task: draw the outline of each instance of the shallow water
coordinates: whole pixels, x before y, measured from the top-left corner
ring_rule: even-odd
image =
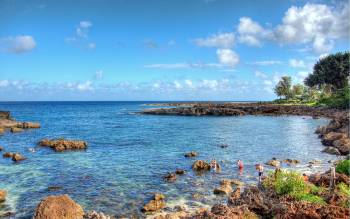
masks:
[[[314,131],[317,126],[327,124],[327,119],[313,119],[309,117],[288,116],[200,117],[140,115],[135,113],[146,107],[142,102],[10,102],[0,104],[0,110],[8,110],[12,112],[13,117],[20,121],[36,121],[41,123],[42,128],[14,134],[8,133],[0,137],[0,144],[8,151],[18,151],[28,159],[19,164],[15,164],[9,159],[0,158],[0,188],[9,191],[8,198],[5,204],[0,205],[0,213],[6,211],[16,211],[16,218],[30,218],[38,202],[44,197],[55,194],[68,194],[87,210],[96,210],[117,216],[128,215],[143,216],[138,209],[151,197],[153,192],[160,192],[166,194],[168,206],[185,205],[190,208],[225,201],[224,197],[216,196],[211,193],[223,178],[238,178],[248,183],[256,183],[256,173],[253,166],[258,162],[265,162],[273,157],[280,159],[290,158],[299,160],[303,163],[295,167],[303,171],[318,171],[329,167],[328,161],[336,157],[319,152],[324,148]],[[36,143],[44,137],[49,138],[61,137],[85,140],[89,145],[87,151],[55,153],[51,149],[37,147],[35,154],[27,150],[31,147],[36,147]],[[223,170],[221,174],[209,173],[197,176],[189,169],[195,159],[184,158],[183,153],[193,150],[200,152],[196,159],[210,160],[215,157],[220,163]],[[188,170],[187,174],[179,177],[175,183],[166,183],[161,178],[167,171],[174,171],[177,167]],[[237,159],[242,159],[246,167],[241,177],[234,164]],[[307,167],[307,162],[313,159],[321,160],[322,164],[311,169]],[[62,186],[62,190],[48,191],[48,186]],[[217,146],[222,143],[230,145],[224,149]],[[194,193],[200,198],[193,198]]]

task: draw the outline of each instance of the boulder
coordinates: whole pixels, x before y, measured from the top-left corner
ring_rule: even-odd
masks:
[[[201,160],[198,160],[194,162],[192,166],[192,169],[195,171],[210,171],[211,167],[211,165],[205,161]]]
[[[181,169],[176,169],[175,174],[180,175],[182,175],[186,173],[185,170]]]
[[[228,199],[228,203],[230,204],[234,203],[234,201],[240,198],[241,194],[241,190],[239,187],[235,189],[230,195]]]
[[[13,153],[12,159],[13,161],[17,162],[27,159],[24,157],[19,153],[15,153],[14,155]]]
[[[175,173],[168,173],[164,176],[164,180],[168,182],[172,182],[176,181],[177,177]]]
[[[272,159],[267,162],[266,163],[266,164],[271,166],[278,167],[280,166],[280,161],[275,158]]]
[[[187,153],[183,156],[190,158],[191,157],[196,157],[198,155],[197,152],[193,151]]]
[[[143,206],[142,211],[145,212],[152,212],[157,211],[164,208],[166,206],[165,201],[164,202],[165,196],[162,194],[156,193],[151,201],[150,201],[145,205]]]
[[[0,203],[6,201],[7,192],[5,190],[1,190],[0,188]]]
[[[346,134],[342,133],[334,132],[330,132],[328,133],[323,136],[322,143],[323,144],[327,146],[332,146],[334,141],[339,140],[343,138],[346,138]]]
[[[15,153],[9,152],[7,152],[3,154],[3,157],[6,158],[12,158],[14,154]]]
[[[215,188],[213,192],[215,193],[213,194],[222,195],[228,195],[233,191],[232,188],[231,184],[229,183],[221,185],[217,188]]]
[[[68,195],[61,195],[57,196],[49,196],[43,199],[38,205],[34,215],[33,219],[82,219],[84,214],[84,212],[81,206],[73,201]]]
[[[350,139],[348,138],[341,138],[343,139],[336,140],[333,142],[333,146],[337,148],[342,155],[346,155],[349,154],[350,150]]]
[[[283,162],[288,164],[291,165],[295,165],[300,163],[300,161],[295,159],[286,159],[284,160],[283,161]]]
[[[327,147],[323,150],[321,151],[323,152],[335,155],[340,155],[340,153],[338,149],[334,147]]]
[[[67,150],[83,150],[87,148],[87,144],[85,141],[75,140],[57,139],[50,140],[48,139],[44,139],[39,142],[40,147],[41,146],[46,146],[51,148],[57,152],[61,152]]]
[[[16,133],[21,132],[24,130],[21,128],[13,127],[9,130],[13,133]]]

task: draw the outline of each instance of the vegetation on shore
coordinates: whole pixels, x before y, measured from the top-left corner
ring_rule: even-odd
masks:
[[[283,76],[275,87],[274,90],[276,94],[280,98],[274,101],[275,103],[286,104],[304,104],[312,106],[322,106],[334,108],[349,108],[350,101],[349,80],[349,62],[350,52],[339,52],[320,59],[313,67],[313,72],[304,80],[304,84],[292,84],[292,78],[289,76]]]

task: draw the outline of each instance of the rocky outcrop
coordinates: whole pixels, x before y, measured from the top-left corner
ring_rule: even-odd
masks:
[[[46,146],[51,148],[57,152],[61,152],[67,150],[83,150],[87,148],[87,144],[85,141],[75,140],[57,139],[48,140],[50,139],[44,139],[39,142],[40,147],[41,146]]]
[[[280,161],[275,158],[273,158],[267,162],[266,163],[266,164],[271,166],[278,167],[280,166]]]
[[[192,166],[192,169],[195,171],[210,171],[211,167],[210,164],[205,161],[201,160],[198,160],[194,162]]]
[[[22,131],[22,129],[36,128],[40,128],[40,124],[39,123],[27,122],[19,122],[10,117],[10,112],[2,111],[0,111],[0,133],[4,133],[5,131],[5,129],[11,129],[12,132],[18,132]]]
[[[86,219],[115,219],[114,217],[107,215],[103,214],[105,213],[93,211],[90,211],[86,213],[85,214],[83,218]]]
[[[13,133],[15,133],[22,132],[24,130],[22,128],[14,127],[13,127],[9,130]]]
[[[341,155],[341,154],[337,148],[333,147],[327,147],[323,150],[321,151],[323,152],[335,155]]]
[[[184,156],[188,158],[195,157],[199,154],[198,153],[194,151],[190,151],[192,152],[185,153],[185,155]]]
[[[222,204],[217,204],[212,207],[210,211],[209,210],[199,211],[199,212],[189,216],[183,218],[190,219],[240,219],[247,218],[252,219],[256,219],[259,217],[254,213],[252,212],[245,206],[230,207],[226,205]]]
[[[36,219],[82,219],[84,214],[84,212],[81,206],[75,202],[67,195],[61,195],[57,196],[49,196],[43,199],[38,205],[33,218]]]
[[[162,194],[156,193],[153,198],[154,199],[150,200],[146,205],[145,204],[141,210],[144,212],[152,212],[157,211],[164,208],[166,206],[165,201],[164,202],[165,196]]]
[[[0,203],[6,201],[7,192],[5,190],[1,190],[0,188]]]
[[[19,153],[15,153],[14,155],[13,153],[12,160],[12,161],[17,162],[27,159]]]
[[[318,186],[329,186],[331,177],[330,171],[328,171],[322,174],[317,173],[315,174],[311,174],[309,177],[309,182],[310,182]],[[337,184],[342,182],[346,184],[348,184],[350,181],[350,180],[348,176],[344,174],[336,173],[335,177],[335,181]]]
[[[165,181],[170,182],[175,182],[177,178],[177,177],[175,173],[169,173],[171,172],[168,173],[163,177]]]

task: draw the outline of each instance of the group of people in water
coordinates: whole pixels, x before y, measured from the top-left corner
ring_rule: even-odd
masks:
[[[261,182],[263,175],[264,171],[264,167],[263,164],[259,164],[261,163],[257,164],[256,163],[255,167],[258,173],[258,177],[259,182]],[[210,165],[212,170],[217,173],[221,171],[221,168],[217,161],[215,159],[211,161]],[[244,167],[243,161],[239,160],[237,160],[237,166],[239,170],[239,174],[242,175]]]

